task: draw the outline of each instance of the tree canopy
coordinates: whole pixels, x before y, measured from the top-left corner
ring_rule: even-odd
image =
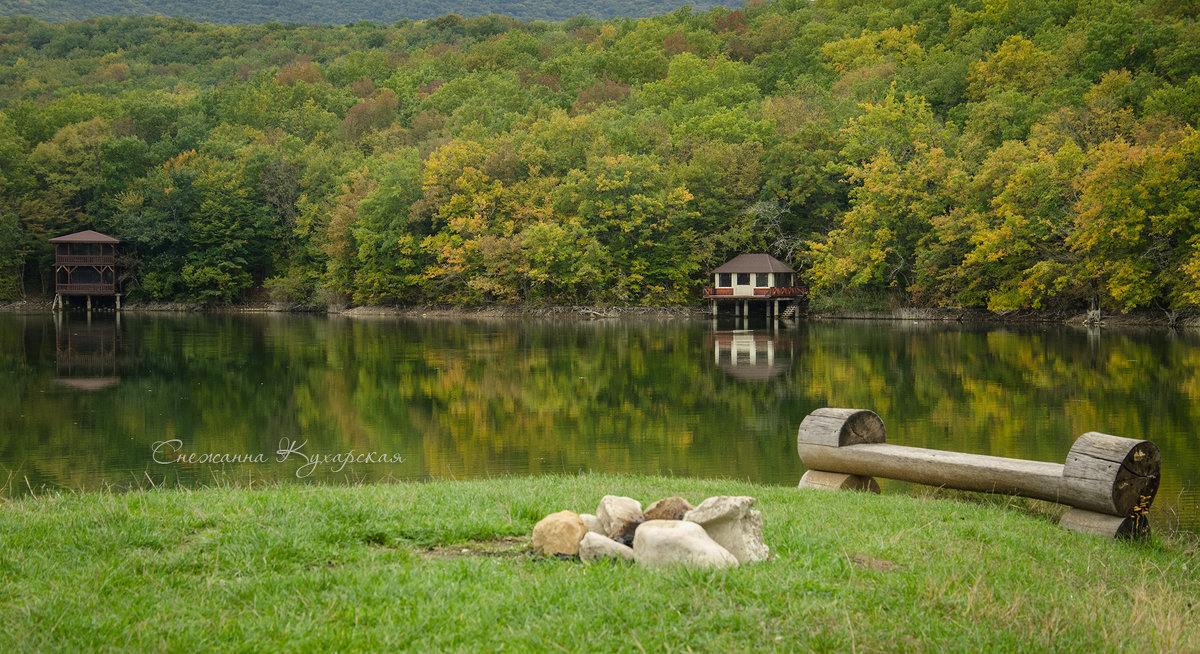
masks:
[[[691,303],[710,269],[741,251],[768,251],[801,270],[817,296],[863,294],[906,305],[1180,310],[1200,304],[1200,32],[1194,0],[778,1],[633,19],[597,20],[582,16],[555,23],[450,15],[391,24],[222,26],[175,18],[111,17],[56,25],[27,18],[0,19],[0,250],[0,292],[10,296],[50,286],[48,236],[89,227],[121,238],[126,290],[148,298],[226,303],[265,295],[296,302],[443,303]]]

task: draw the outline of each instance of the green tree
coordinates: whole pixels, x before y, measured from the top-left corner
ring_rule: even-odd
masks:
[[[926,240],[933,238],[934,219],[950,211],[956,201],[947,182],[954,176],[954,165],[942,148],[935,145],[941,132],[926,102],[908,95],[898,101],[891,93],[880,103],[863,105],[864,113],[843,130],[845,142],[841,155],[852,163],[847,168],[847,180],[856,186],[850,191],[850,208],[826,238],[811,245],[813,266],[808,275],[818,292],[856,287],[904,293],[916,281],[918,255]]]
[[[357,269],[354,279],[354,299],[361,302],[384,303],[418,300],[421,285],[419,273],[424,261],[417,239],[409,228],[409,213],[413,204],[421,197],[421,161],[417,150],[409,148],[383,162],[375,172],[376,186],[359,204],[358,215],[353,231],[357,245]]]
[[[1089,152],[1090,166],[1079,182],[1078,220],[1068,242],[1073,251],[1081,256],[1076,276],[1099,298],[1102,306],[1122,310],[1156,306],[1172,310],[1194,304],[1199,298],[1196,273],[1200,265],[1200,135],[1190,127],[1179,133],[1169,133],[1153,145],[1137,145],[1118,140],[1105,143]]]

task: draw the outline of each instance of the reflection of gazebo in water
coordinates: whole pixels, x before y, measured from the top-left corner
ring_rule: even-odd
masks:
[[[115,272],[115,247],[119,240],[91,230],[79,232],[49,239],[55,246],[55,296],[52,307],[62,309],[65,296],[87,296],[87,308],[91,311],[93,295],[115,297],[116,308],[120,310],[120,301]]]
[[[711,343],[715,363],[724,371],[732,376],[745,381],[763,381],[782,374],[790,367],[792,356],[790,339],[782,339],[773,335],[745,330],[711,332],[707,339]]]
[[[56,318],[56,383],[79,390],[94,391],[114,385],[120,381],[117,371],[119,336],[119,319],[91,321],[90,316],[86,323],[72,323],[61,318]]]

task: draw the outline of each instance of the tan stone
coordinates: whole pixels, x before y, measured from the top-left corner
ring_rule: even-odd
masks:
[[[573,556],[579,554],[579,544],[588,530],[580,516],[573,512],[565,510],[546,516],[534,526],[532,537],[532,546],[535,551],[546,556],[561,555]]]

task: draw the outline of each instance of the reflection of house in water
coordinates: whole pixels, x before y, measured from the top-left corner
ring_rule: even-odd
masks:
[[[785,372],[790,366],[792,358],[792,339],[767,333],[745,330],[715,331],[709,335],[715,363],[723,370],[732,376],[747,381],[760,381],[769,379]]]
[[[119,315],[112,320],[90,320],[72,323],[59,313],[55,322],[56,340],[56,377],[54,381],[62,385],[79,390],[92,391],[103,389],[119,382],[117,370],[119,337]]]

